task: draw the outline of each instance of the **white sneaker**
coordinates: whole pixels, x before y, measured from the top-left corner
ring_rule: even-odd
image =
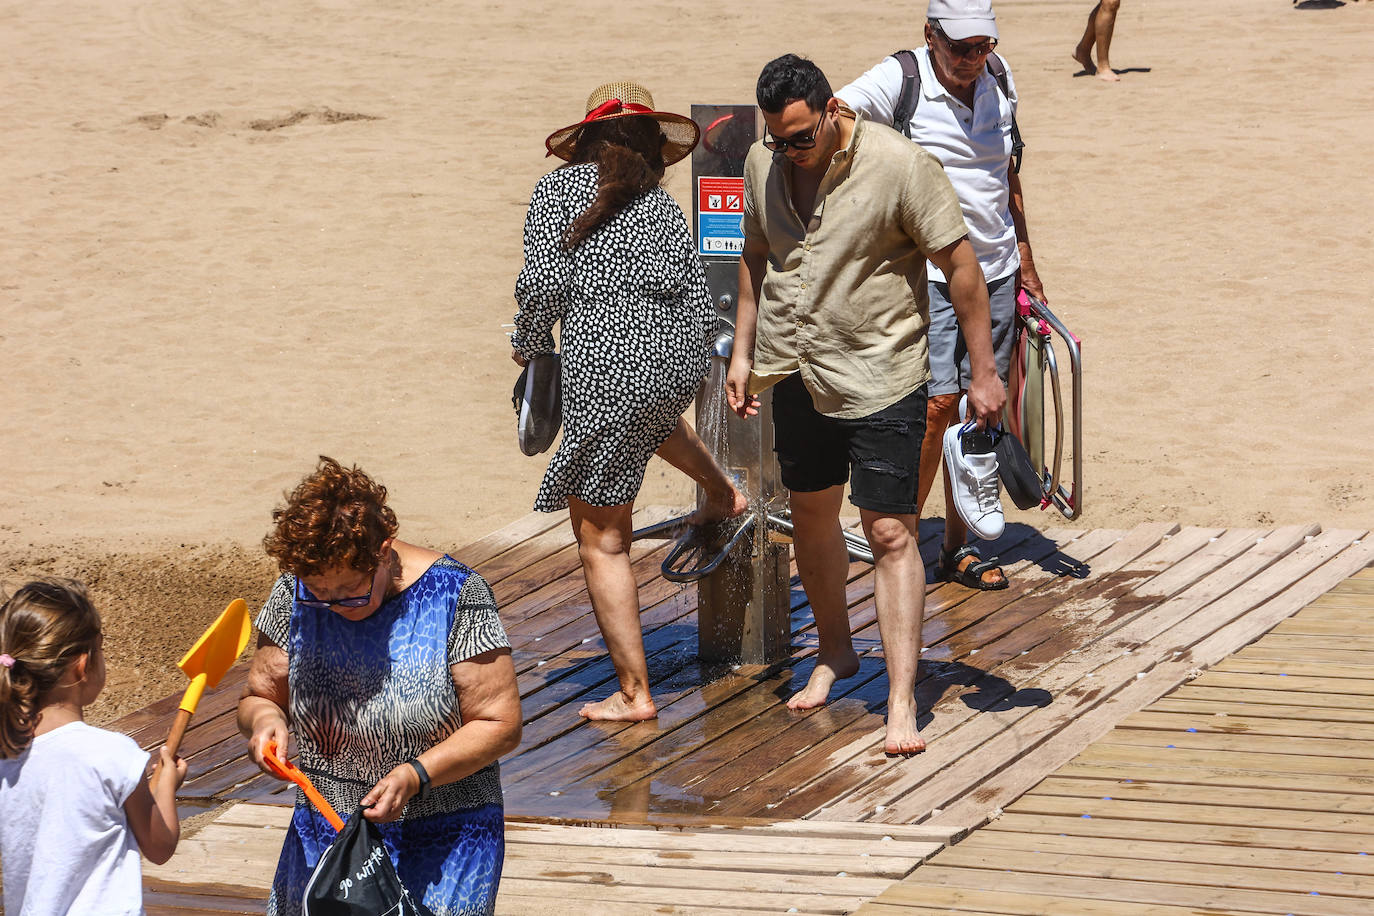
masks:
[[[1005,519],[999,496],[998,466],[990,432],[978,429],[971,421],[959,426],[951,426],[943,436],[943,452],[950,479],[954,505],[974,536],[983,539],[993,539],[1003,534]],[[960,418],[966,417],[966,397],[960,403]]]

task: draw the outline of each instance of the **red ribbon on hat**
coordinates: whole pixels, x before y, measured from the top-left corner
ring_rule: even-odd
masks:
[[[598,120],[626,111],[641,114],[652,114],[654,109],[635,103],[624,103],[619,99],[613,98],[601,104],[587,114],[575,127],[579,127]],[[546,158],[555,154],[551,147],[546,154]]]
[[[624,103],[619,99],[610,99],[588,113],[581,123],[584,124],[626,110],[638,113],[652,113],[653,110],[645,106],[634,103]]]

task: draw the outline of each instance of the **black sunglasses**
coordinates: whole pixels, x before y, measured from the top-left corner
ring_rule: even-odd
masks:
[[[358,608],[364,607],[370,603],[372,596],[372,589],[366,595],[349,597],[330,601],[317,599],[304,585],[299,576],[296,581],[296,589],[295,600],[300,606],[320,610],[328,610],[332,607]]]
[[[773,152],[781,152],[789,149],[804,150],[814,148],[817,142],[816,136],[826,113],[823,110],[816,124],[807,135],[795,136],[785,139],[777,139],[770,135],[764,139],[763,146]]]

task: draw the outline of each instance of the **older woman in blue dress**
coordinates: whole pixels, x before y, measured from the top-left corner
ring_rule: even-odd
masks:
[[[503,804],[497,758],[517,747],[521,731],[520,701],[511,655],[490,588],[479,575],[445,554],[396,540],[396,515],[386,504],[386,490],[362,471],[325,457],[273,513],[274,527],[263,542],[282,572],[256,621],[260,639],[237,715],[254,761],[263,769],[263,750],[270,742],[285,749],[289,730],[299,747],[298,765],[337,811],[345,815],[363,804],[365,817],[377,823],[403,884],[438,916],[493,913],[504,853]],[[299,914],[304,883],[336,833],[319,812],[298,797],[275,877],[268,913]]]

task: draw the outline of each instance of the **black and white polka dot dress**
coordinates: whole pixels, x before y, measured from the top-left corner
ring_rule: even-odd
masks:
[[[640,489],[648,460],[671,433],[708,370],[715,322],[703,270],[683,213],[671,196],[659,187],[639,197],[576,248],[565,251],[561,242],[571,222],[594,202],[598,187],[596,164],[565,166],[543,177],[534,189],[524,229],[525,263],[516,283],[517,312],[512,343],[525,357],[554,351],[553,325],[561,320],[563,439],[546,472],[533,508],[544,512],[565,508],[570,495],[596,507],[631,503]]]

